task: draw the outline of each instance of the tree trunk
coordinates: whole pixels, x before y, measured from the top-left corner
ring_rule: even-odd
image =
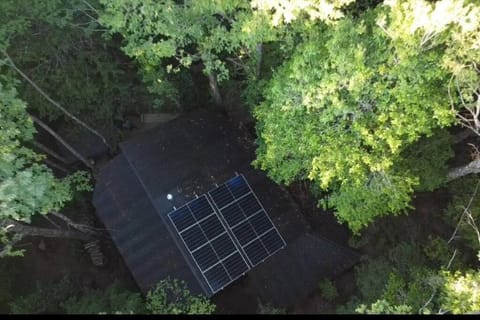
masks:
[[[59,229],[41,228],[23,224],[11,219],[7,219],[2,222],[2,224],[7,230],[7,232],[20,234],[22,237],[27,236],[38,236],[50,238],[63,238],[84,240],[88,240],[92,238],[92,237],[86,234],[76,231]]]
[[[60,213],[56,212],[51,212],[50,214],[64,221],[69,226],[85,234],[87,234],[93,236],[99,236],[102,234],[101,233],[97,231],[91,226],[86,225],[84,224],[80,224],[75,222],[66,216]]]
[[[223,106],[223,100],[221,96],[217,80],[215,75],[213,74],[208,74],[209,83],[211,94],[213,98],[215,106],[219,108],[222,108]]]
[[[447,175],[447,181],[451,181],[469,174],[476,173],[480,173],[480,159],[476,159],[463,166],[451,169]]]
[[[48,132],[63,145],[74,155],[80,160],[89,168],[93,171],[94,169],[93,165],[84,157],[69,144],[57,134],[48,126],[42,121],[36,117],[32,115],[30,115],[30,116],[34,122],[40,126]]]

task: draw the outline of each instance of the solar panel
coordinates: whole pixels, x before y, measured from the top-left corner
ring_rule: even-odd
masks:
[[[238,278],[250,269],[247,263],[240,253],[232,238],[226,229],[223,223],[205,195],[202,195],[181,207],[169,213],[168,216],[175,228],[187,250],[193,259],[197,267],[213,293],[217,292]]]
[[[216,208],[227,225],[248,261],[252,268],[285,246],[286,244],[246,180],[243,175],[238,175],[223,184],[208,192]]]

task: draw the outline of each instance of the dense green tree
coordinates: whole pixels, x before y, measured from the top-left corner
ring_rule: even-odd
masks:
[[[142,314],[146,313],[145,304],[140,294],[125,289],[120,282],[116,281],[104,290],[90,290],[79,297],[73,296],[58,302],[65,313],[70,314]]]
[[[151,290],[147,293],[146,300],[138,293],[126,289],[120,282],[116,281],[109,286],[105,290],[85,288],[81,288],[71,275],[66,275],[59,281],[37,282],[35,291],[22,297],[15,297],[10,304],[12,313],[32,314],[45,313],[88,314],[212,314],[216,307],[205,297],[192,295],[187,288],[185,282],[175,279],[166,279],[161,281]]]
[[[322,203],[334,207],[338,218],[356,232],[381,215],[402,213],[408,208],[412,193],[417,190],[432,190],[447,180],[445,161],[452,155],[448,143],[431,143],[435,138],[447,142],[449,138],[440,129],[454,124],[465,109],[450,89],[450,79],[466,78],[465,72],[456,70],[461,62],[463,67],[477,55],[471,51],[476,42],[471,30],[479,27],[478,9],[459,1],[441,1],[435,6],[422,1],[414,1],[404,5],[391,0],[387,5],[366,12],[357,18],[346,17],[333,26],[318,25],[304,34],[304,41],[295,51],[293,55],[275,75],[264,94],[265,101],[255,109],[258,135],[257,166],[267,171],[276,182],[288,184],[298,179],[308,179],[331,194]],[[430,23],[419,24],[420,17],[414,6],[419,3],[429,10]],[[415,155],[415,145],[422,139],[429,139],[429,149],[420,158]],[[468,86],[473,94],[471,76],[459,85],[465,97]],[[462,13],[471,18],[471,25],[465,27],[461,21]],[[434,17],[444,17],[441,26],[434,30]],[[422,171],[417,168],[435,168],[436,177],[428,177],[428,170]],[[451,4],[459,10],[451,12],[442,9]],[[466,51],[465,56],[460,56],[452,48]]]
[[[149,312],[153,314],[212,314],[215,310],[215,305],[211,303],[208,299],[202,296],[195,296],[191,294],[187,287],[185,282],[177,279],[170,279],[168,278],[161,281],[147,294],[146,301],[146,307]]]
[[[480,270],[468,270],[464,272],[443,272],[442,275],[444,278],[444,284],[440,296],[442,309],[449,312],[456,314],[471,312],[478,312],[480,309]]]
[[[263,54],[262,45],[269,42],[286,40],[291,34],[287,36],[284,26],[298,20],[306,21],[323,20],[331,21],[341,17],[340,8],[353,0],[319,0],[297,1],[211,1],[207,0],[181,1],[166,0],[168,1],[102,1],[105,7],[100,20],[114,32],[120,33],[126,41],[123,49],[127,55],[136,59],[142,67],[144,77],[151,91],[166,99],[172,100],[178,107],[181,103],[178,90],[169,79],[166,73],[179,72],[183,67],[188,68],[195,64],[200,65],[208,79],[214,103],[221,104],[222,99],[218,83],[228,79],[233,71],[239,68],[241,73],[253,83],[258,76]]]
[[[21,98],[27,102],[30,110],[34,110],[39,117],[47,121],[73,121],[67,115],[44,97],[39,91],[12,67],[12,63],[39,88],[66,110],[103,134],[112,145],[120,140],[120,133],[114,125],[114,119],[120,118],[125,110],[148,99],[142,86],[138,84],[135,68],[116,46],[114,41],[107,41],[103,38],[104,30],[97,21],[96,1],[87,1],[77,0],[73,1],[55,0],[28,1],[4,0],[0,5],[0,57],[3,61],[0,72],[14,76],[22,80],[17,86]],[[77,124],[71,128],[71,133],[81,136],[85,134],[85,130]],[[9,59],[5,58],[8,52]]]
[[[52,211],[59,211],[67,201],[71,200],[75,190],[90,190],[89,179],[85,173],[79,172],[62,179],[57,179],[49,168],[40,162],[43,157],[32,150],[28,145],[33,140],[35,131],[32,121],[26,111],[26,104],[17,97],[16,89],[3,76],[0,80],[0,125],[2,133],[0,139],[0,234],[3,247],[0,253],[0,257],[14,253],[12,245],[20,240],[23,235],[48,235],[49,230],[29,228],[32,216],[40,214],[45,215]],[[52,230],[51,235],[54,236],[61,233]]]
[[[64,275],[60,281],[37,282],[34,291],[24,296],[13,298],[10,304],[11,313],[16,314],[64,313],[67,314],[101,314],[99,313],[118,314],[145,314],[145,304],[140,294],[126,289],[120,282],[116,281],[109,286],[105,290],[93,289],[82,289],[71,275]]]

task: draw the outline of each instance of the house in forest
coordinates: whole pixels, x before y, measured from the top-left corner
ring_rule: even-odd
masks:
[[[251,163],[254,158],[254,148],[249,139],[222,115],[203,111],[196,111],[141,133],[120,145],[121,152],[101,169],[97,179],[93,200],[98,216],[107,229],[141,290],[146,292],[159,281],[168,277],[184,280],[192,293],[205,295],[210,297],[232,294],[237,290],[251,294],[253,298],[280,307],[291,306],[307,296],[315,289],[322,278],[335,276],[352,267],[358,260],[358,254],[353,250],[333,242],[312,231],[301,212],[285,190],[268,179],[264,173],[251,167]],[[245,245],[241,244],[231,230],[211,191],[223,186],[225,181],[232,181],[243,178],[254,195],[284,242],[274,248],[255,263],[246,258],[247,245],[258,238],[254,238]],[[205,237],[206,230],[196,236],[194,232],[187,237],[182,230],[192,230],[200,225],[200,220],[181,227],[173,219],[179,211],[188,208],[194,216],[193,206],[202,201],[209,208],[211,217],[219,217],[226,230],[214,237],[200,240],[195,237]],[[230,245],[233,240],[236,248],[226,259],[239,252],[247,266],[245,267],[239,258],[231,263],[238,267],[242,263],[242,270],[227,266],[217,249],[197,257],[198,249],[189,248],[191,241],[200,241],[200,246],[211,246],[218,249],[227,242],[218,240],[223,236]],[[218,264],[223,264],[228,274],[234,268],[237,276],[223,281],[219,273],[209,274]],[[203,267],[203,261],[214,258],[214,262],[204,262],[212,266]],[[257,230],[255,221],[249,220],[250,226]],[[211,281],[211,277],[220,281],[220,285]],[[263,242],[259,250],[269,245]],[[220,242],[217,248],[212,241]],[[259,252],[252,249],[253,255]]]

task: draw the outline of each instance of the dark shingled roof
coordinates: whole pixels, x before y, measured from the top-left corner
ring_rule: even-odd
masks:
[[[259,298],[276,306],[289,306],[304,298],[315,288],[322,277],[334,276],[351,267],[358,259],[358,254],[351,249],[341,246],[314,234],[287,192],[267,178],[264,173],[252,168],[251,162],[254,158],[254,148],[242,134],[222,115],[200,111],[176,119],[141,134],[121,145],[122,153],[103,167],[97,179],[93,201],[99,217],[105,225],[142,291],[146,292],[160,280],[169,277],[185,280],[193,293],[211,294],[193,264],[192,258],[181,250],[181,243],[165,215],[177,207],[213,188],[216,183],[221,184],[237,173],[243,173],[287,243],[285,248],[248,272],[242,283],[251,287]],[[167,200],[166,195],[173,194],[173,200]]]

